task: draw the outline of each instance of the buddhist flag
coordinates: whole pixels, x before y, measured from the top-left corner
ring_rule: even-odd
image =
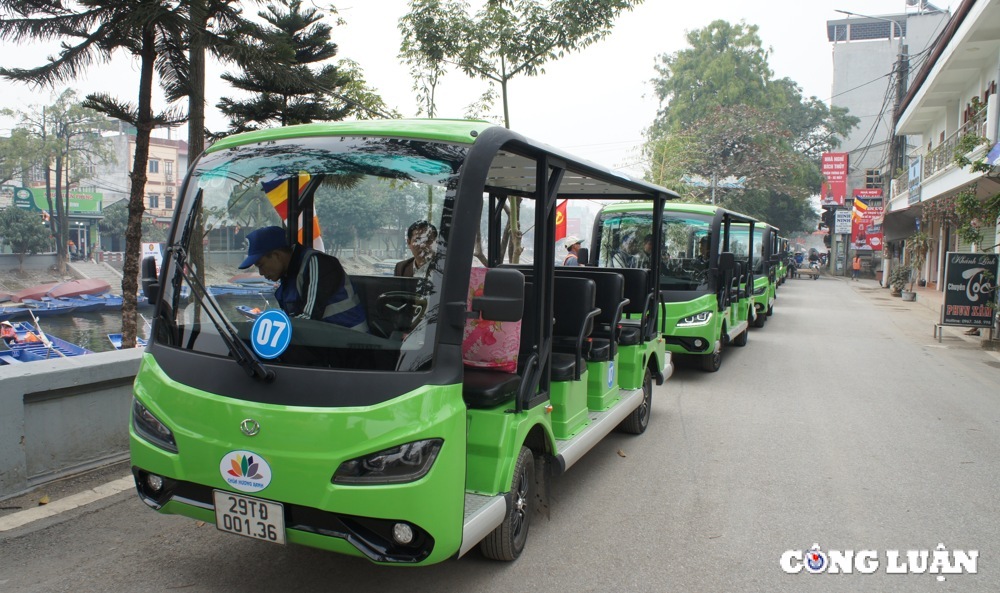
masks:
[[[558,204],[556,210],[556,228],[555,241],[558,241],[566,237],[567,233],[567,200],[563,200],[562,203]]]
[[[288,178],[284,178],[262,182],[262,187],[269,201],[281,218],[287,227],[288,205]],[[321,229],[314,211],[313,220],[313,248],[322,251],[324,250],[324,244],[321,235]],[[303,190],[311,179],[310,175],[303,171],[298,174],[299,192]],[[297,240],[301,245],[303,241],[302,217],[300,213],[298,220],[299,229]]]

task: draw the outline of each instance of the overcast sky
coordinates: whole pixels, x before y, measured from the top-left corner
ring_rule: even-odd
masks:
[[[511,127],[527,136],[609,166],[641,174],[642,166],[639,150],[645,130],[654,118],[658,104],[650,85],[657,56],[687,48],[685,34],[719,19],[759,25],[762,42],[771,49],[770,64],[777,78],[788,77],[799,83],[805,95],[828,101],[831,93],[832,51],[826,36],[826,21],[845,17],[837,9],[874,16],[904,12],[906,0],[707,0],[696,2],[646,0],[644,4],[620,17],[611,36],[583,51],[548,64],[540,77],[514,79],[509,86]],[[334,2],[347,25],[333,29],[333,40],[340,46],[339,56],[359,62],[370,85],[380,92],[388,105],[406,116],[414,116],[417,107],[407,66],[400,64],[398,20],[407,11],[407,0],[342,0]],[[121,57],[111,64],[92,66],[86,78],[72,85],[82,93],[106,90],[124,100],[135,102],[136,65]],[[457,71],[448,75],[437,92],[440,117],[462,117],[466,107],[485,90],[483,81],[472,81]],[[48,90],[34,90],[4,81],[0,82],[0,106],[19,109],[48,102]],[[18,47],[0,45],[5,67],[29,67],[39,65],[52,48]],[[213,107],[220,96],[231,92],[218,78],[218,67],[209,78],[208,126],[213,129],[224,129],[225,121]],[[935,4],[942,9],[956,8],[959,0],[943,0]],[[10,120],[0,122],[0,128],[10,128]],[[503,113],[499,104],[494,113]]]

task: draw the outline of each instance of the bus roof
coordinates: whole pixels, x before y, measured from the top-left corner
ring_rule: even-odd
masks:
[[[747,221],[761,222],[751,217],[737,212],[730,211],[715,205],[689,203],[667,202],[664,207],[664,212],[679,212],[695,214],[701,214],[709,216],[714,216],[718,211],[728,212]],[[620,202],[605,206],[602,212],[648,212],[650,209],[650,204],[646,202]]]
[[[238,134],[224,138],[206,149],[207,153],[263,142],[321,136],[369,136],[445,142],[472,145],[484,137],[501,138],[515,150],[526,148],[528,153],[541,152],[549,154],[567,163],[567,171],[559,188],[559,197],[627,199],[644,195],[659,195],[666,201],[680,198],[676,192],[624,173],[577,157],[552,146],[526,138],[516,133],[486,121],[454,119],[386,119],[315,123],[273,128]],[[499,150],[491,164],[487,186],[524,195],[531,192],[537,180],[533,165],[517,154],[507,150]]]
[[[208,153],[253,143],[294,138],[322,136],[341,136],[372,135],[444,141],[453,143],[472,144],[482,131],[495,125],[487,121],[448,119],[387,119],[314,123],[272,128],[237,134],[221,139],[206,150]]]

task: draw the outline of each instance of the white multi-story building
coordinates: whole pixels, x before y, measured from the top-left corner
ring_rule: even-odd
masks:
[[[890,249],[886,252],[887,260],[898,264],[903,243],[919,227],[930,236],[932,244],[919,278],[940,290],[946,251],[968,251],[972,246],[961,244],[953,227],[925,214],[967,188],[975,191],[980,200],[1000,192],[1000,183],[995,176],[973,172],[956,164],[955,159],[962,138],[968,135],[982,139],[966,156],[974,160],[985,157],[998,144],[998,110],[997,83],[1000,78],[1000,0],[963,0],[920,67],[911,77],[912,82],[900,105],[896,133],[907,138],[906,169],[894,178],[883,226]],[[975,248],[996,250],[996,221],[985,221],[985,239]]]

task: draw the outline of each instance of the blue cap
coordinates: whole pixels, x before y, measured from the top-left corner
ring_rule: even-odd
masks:
[[[238,267],[240,269],[246,269],[252,267],[258,262],[260,258],[275,250],[288,247],[285,229],[279,226],[270,226],[257,229],[246,236],[249,243],[247,256]]]

